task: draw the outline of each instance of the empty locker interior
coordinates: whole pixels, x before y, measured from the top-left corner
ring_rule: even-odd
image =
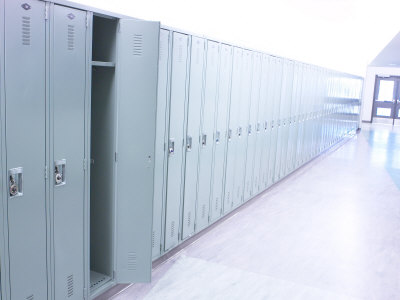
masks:
[[[90,172],[90,289],[96,289],[111,279],[114,266],[113,253],[113,244],[114,235],[113,231],[114,217],[114,193],[115,176],[114,163],[115,159],[116,109],[115,80],[116,38],[118,19],[93,15],[92,75],[91,100],[90,147],[91,151]]]

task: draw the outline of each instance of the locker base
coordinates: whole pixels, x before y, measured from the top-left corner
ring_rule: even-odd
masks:
[[[91,270],[90,273],[90,286],[91,292],[92,292],[98,289],[111,280],[111,277],[97,272]]]

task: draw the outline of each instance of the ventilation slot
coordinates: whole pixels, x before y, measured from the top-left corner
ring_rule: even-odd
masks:
[[[129,252],[128,255],[128,270],[136,270],[137,264],[137,260],[136,253],[134,252]]]
[[[136,56],[142,56],[143,52],[143,35],[139,34],[134,34],[133,37],[133,55]]]
[[[26,300],[34,300],[34,295],[33,294],[27,297],[26,296]]]
[[[68,50],[74,50],[75,36],[75,32],[74,25],[68,25],[68,29],[67,40]]]
[[[206,213],[206,206],[207,205],[203,204],[202,209],[202,217],[204,220]]]
[[[69,298],[73,296],[74,292],[74,286],[73,275],[69,275],[67,278],[67,297]]]
[[[155,231],[153,231],[152,234],[152,248],[154,248],[155,244]]]
[[[175,231],[175,222],[173,221],[172,220],[171,225],[170,236],[173,237],[174,237]]]
[[[31,43],[31,24],[30,17],[24,16],[22,18],[22,44],[25,45],[29,46]]]
[[[191,212],[188,212],[187,221],[187,226],[190,227],[191,223]]]

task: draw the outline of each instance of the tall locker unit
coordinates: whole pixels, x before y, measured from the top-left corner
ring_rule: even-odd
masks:
[[[208,225],[209,219],[210,202],[212,175],[213,138],[217,138],[220,139],[220,137],[214,137],[214,127],[216,106],[217,94],[218,72],[219,50],[219,44],[213,41],[207,41],[206,68],[205,77],[204,98],[202,108],[201,135],[200,140],[201,144],[200,149],[198,191],[196,217],[196,231],[200,231]]]
[[[235,178],[233,198],[233,208],[238,206],[244,201],[244,183],[245,177],[246,157],[248,134],[248,125],[250,108],[251,98],[252,67],[253,58],[251,50],[243,50],[242,78],[242,82],[239,106],[238,121],[238,139],[235,165]]]
[[[256,132],[257,136],[255,148],[254,168],[253,177],[253,194],[256,195],[266,188],[265,182],[266,180],[267,168],[268,162],[264,159],[268,157],[269,145],[269,135],[268,126],[269,122],[268,117],[268,107],[269,101],[268,96],[269,70],[269,56],[265,54],[261,54],[261,67],[260,90],[258,114],[256,124],[257,128]]]
[[[240,135],[242,134],[239,130],[239,122],[238,122],[240,111],[240,104],[242,84],[242,68],[243,50],[237,47],[233,47],[233,59],[231,91],[231,101],[229,117],[228,138],[226,165],[226,170],[224,196],[224,213],[226,214],[232,210],[234,205],[233,201],[234,187],[236,171],[237,149]]]
[[[166,155],[165,146],[167,143],[167,133],[166,129],[168,124],[168,118],[169,88],[169,71],[170,35],[170,31],[161,29],[160,34],[159,58],[158,71],[157,105],[156,139],[155,154],[155,165],[154,188],[153,213],[152,253],[153,260],[161,255],[161,243],[163,226],[162,225],[163,218],[162,214],[163,210],[163,205],[165,201],[165,194],[166,188],[165,184],[166,164]]]
[[[184,164],[185,158],[185,123],[186,119],[185,114],[186,110],[188,78],[188,68],[190,57],[188,52],[189,46],[189,35],[173,32],[172,39],[172,61],[170,97],[169,126],[168,152],[167,191],[165,214],[165,235],[164,250],[166,251],[172,248],[178,244],[179,240],[180,210],[182,198]]]
[[[34,0],[5,0],[5,76],[6,80],[5,93],[5,140],[7,147],[4,173],[7,177],[7,209],[8,220],[9,294],[9,299],[47,299],[47,262],[46,229],[46,180],[45,176],[46,164],[46,57],[46,37],[45,2]]]
[[[269,159],[269,185],[270,185],[276,182],[276,173],[275,171],[277,163],[277,154],[279,149],[278,144],[278,136],[279,122],[281,102],[282,77],[283,69],[283,60],[278,57],[273,59],[272,65],[273,63],[274,81],[272,99],[273,105],[271,125],[271,143],[270,141],[271,149]]]
[[[50,163],[51,177],[50,188],[52,231],[52,242],[54,249],[52,257],[54,268],[54,299],[82,299],[84,287],[84,233],[84,213],[85,141],[85,107],[87,70],[89,65],[87,57],[86,12],[58,5],[52,5],[50,13],[51,18],[50,35]]]
[[[232,47],[225,44],[221,44],[220,49],[220,55],[219,78],[217,96],[217,112],[215,126],[215,136],[220,138],[218,139],[214,139],[214,153],[213,174],[213,178],[210,209],[210,220],[213,221],[217,220],[223,213],[223,203],[226,163],[226,153],[228,145],[228,128],[231,94],[231,83],[232,61]]]
[[[200,136],[201,114],[204,84],[205,52],[206,42],[204,39],[192,36],[191,45],[190,76],[189,95],[187,113],[186,146],[185,181],[183,202],[182,227],[182,234],[181,238],[185,239],[195,232],[196,208],[198,188],[198,174],[199,162],[200,140]]]
[[[258,121],[260,96],[261,79],[262,65],[261,54],[254,51],[253,56],[252,81],[251,84],[251,94],[249,104],[250,105],[249,112],[249,118],[247,132],[247,143],[246,160],[245,169],[244,192],[244,201],[248,200],[252,197],[253,193],[253,179],[255,164],[254,166],[257,141],[260,129]]]

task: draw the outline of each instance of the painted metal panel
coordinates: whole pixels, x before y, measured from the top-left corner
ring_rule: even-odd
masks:
[[[5,96],[6,106],[6,132],[7,154],[6,166],[7,170],[19,167],[23,168],[21,192],[21,196],[8,197],[10,287],[12,299],[47,299],[46,221],[45,174],[46,95],[45,91],[46,83],[45,71],[46,63],[46,34],[44,13],[45,9],[45,2],[30,0],[7,0],[5,4],[5,60],[6,92]]]
[[[191,50],[190,75],[189,98],[188,103],[187,116],[186,151],[185,176],[182,229],[182,239],[186,238],[194,233],[195,229],[196,208],[199,160],[200,142],[201,111],[202,105],[204,82],[205,56],[205,50],[206,42],[203,38],[192,37]]]
[[[162,233],[162,219],[163,205],[165,201],[166,181],[166,165],[167,159],[166,155],[167,133],[166,129],[168,124],[168,117],[169,87],[168,85],[169,81],[170,39],[170,31],[164,30],[160,30],[160,36],[158,74],[157,105],[157,109],[155,159],[154,192],[153,215],[152,249],[153,259],[159,257],[161,253]]]
[[[185,151],[184,139],[185,135],[185,118],[188,80],[187,73],[187,66],[189,62],[188,53],[189,39],[187,35],[174,32],[173,36],[171,81],[169,125],[168,157],[167,192],[165,214],[165,239],[164,250],[166,251],[177,245],[179,240],[179,232],[180,210],[182,198],[183,178]]]
[[[214,136],[213,136],[215,125],[215,117],[217,94],[218,74],[219,52],[219,44],[212,41],[207,41],[207,55],[205,79],[205,86],[203,103],[202,108],[201,135],[200,140],[201,144],[200,149],[200,157],[198,185],[198,194],[196,214],[196,231],[198,232],[207,226],[209,222],[210,198],[211,194],[212,172],[213,142]]]
[[[253,195],[253,179],[255,164],[255,155],[256,151],[257,139],[259,139],[259,135],[260,129],[258,125],[259,106],[261,81],[262,62],[261,58],[262,58],[261,54],[254,52],[253,55],[252,81],[251,86],[251,94],[249,104],[249,118],[247,132],[247,144],[246,159],[245,170],[244,193],[244,201],[249,200]]]
[[[156,125],[157,87],[158,73],[159,41],[160,23],[122,19],[120,23],[117,39],[117,48],[118,58],[116,67],[118,114],[116,186],[116,282],[121,283],[150,281],[152,266],[152,226],[154,178],[154,168]]]
[[[221,45],[220,52],[220,58],[219,79],[217,95],[217,106],[216,127],[214,133],[214,152],[213,175],[212,193],[210,205],[210,220],[214,221],[222,215],[223,211],[223,200],[225,181],[226,159],[226,153],[228,145],[228,128],[230,105],[231,90],[232,58],[233,56],[232,47],[228,45]]]
[[[233,207],[237,207],[243,202],[246,159],[248,132],[248,123],[250,110],[251,92],[252,68],[252,52],[244,49],[243,54],[242,81],[242,85],[239,106],[238,121],[238,139],[236,156],[235,179],[233,199]]]
[[[236,169],[236,158],[237,148],[239,137],[238,139],[239,122],[238,122],[240,111],[240,106],[242,83],[242,68],[243,50],[234,46],[233,51],[232,85],[231,88],[231,102],[229,118],[228,138],[227,157],[225,182],[224,211],[225,214],[229,212],[233,209],[233,199]]]
[[[55,5],[52,16],[50,76],[51,134],[51,142],[53,150],[51,170],[51,179],[53,202],[53,221],[54,273],[55,299],[82,299],[84,279],[83,269],[84,259],[83,255],[84,225],[84,184],[85,116],[86,69],[88,65],[86,58],[86,12],[62,6]]]

